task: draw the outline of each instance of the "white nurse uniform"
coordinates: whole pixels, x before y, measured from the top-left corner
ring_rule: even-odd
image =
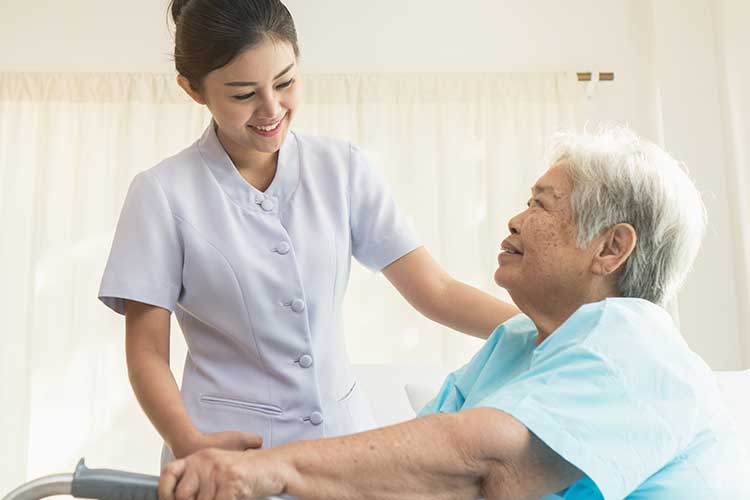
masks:
[[[290,132],[280,151],[275,179],[264,193],[254,188],[239,173],[218,140],[212,123],[195,144],[135,177],[126,197],[98,297],[117,313],[124,314],[124,298],[174,311],[189,348],[181,387],[182,397],[195,426],[203,433],[237,430],[261,434],[266,448],[297,440],[335,436],[364,430],[373,426],[367,403],[359,391],[345,351],[341,305],[348,281],[352,256],[372,270],[379,270],[420,246],[399,212],[382,178],[358,148],[346,142]]]

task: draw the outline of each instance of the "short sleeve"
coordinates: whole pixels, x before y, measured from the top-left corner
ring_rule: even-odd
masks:
[[[102,279],[98,296],[103,303],[118,313],[124,314],[124,299],[133,300],[173,311],[181,290],[183,253],[182,245],[166,195],[155,176],[149,171],[137,174],[130,186],[118,222],[112,246]]]
[[[629,394],[617,373],[604,358],[594,351],[579,345],[568,349],[539,363],[532,363],[531,369],[518,379],[486,395],[481,401],[473,402],[471,406],[493,407],[512,415],[568,462],[579,468],[588,477],[572,486],[568,493],[572,495],[576,488],[592,487],[594,483],[605,500],[624,498],[648,478],[672,460],[679,451],[680,441],[674,437],[665,419],[635,395]]]
[[[459,411],[465,402],[463,395],[456,386],[456,381],[466,369],[466,366],[461,369],[448,375],[442,385],[436,396],[425,405],[422,409],[416,413],[420,417],[436,413],[451,413]]]
[[[419,247],[420,245],[411,228],[399,210],[383,178],[360,149],[352,145],[350,151],[350,174],[349,178],[350,220],[352,243],[352,254],[358,261],[370,269],[379,271],[404,255]]]

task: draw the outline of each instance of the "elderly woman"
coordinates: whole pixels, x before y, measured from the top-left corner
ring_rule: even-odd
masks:
[[[536,499],[549,496],[568,499],[750,499],[749,489],[741,484],[748,469],[709,367],[688,348],[662,305],[674,296],[696,256],[704,232],[704,210],[699,193],[674,159],[626,130],[614,129],[595,135],[559,135],[554,142],[547,171],[532,188],[528,208],[510,220],[495,276],[523,312],[500,325],[468,364],[448,377],[436,398],[412,422],[344,437],[300,442],[268,450],[237,452],[207,450],[166,466],[159,492],[164,500],[247,498],[281,494],[308,499],[471,499]]]

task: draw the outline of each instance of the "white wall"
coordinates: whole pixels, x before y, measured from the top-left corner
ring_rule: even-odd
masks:
[[[715,2],[708,0],[659,0],[654,2],[656,75],[660,91],[664,144],[674,155],[687,163],[693,177],[703,194],[709,218],[709,225],[703,247],[690,277],[679,298],[680,318],[688,342],[712,365],[718,367],[738,367],[748,365],[747,351],[743,341],[750,329],[740,318],[747,305],[740,302],[742,284],[737,251],[737,240],[740,236],[733,222],[732,194],[725,174],[728,157],[726,139],[730,127],[722,110],[722,71],[717,43]]]
[[[378,0],[286,0],[298,24],[304,70],[311,73],[386,72],[498,72],[584,70],[615,71],[617,81],[600,85],[591,107],[591,119],[628,123],[643,135],[666,145],[677,157],[686,162],[707,200],[710,228],[706,244],[680,298],[680,321],[687,340],[714,368],[737,368],[750,363],[739,341],[741,283],[736,280],[738,256],[733,254],[732,211],[726,177],[717,174],[716,164],[727,159],[725,117],[721,110],[724,89],[719,78],[713,2],[709,0],[539,0],[520,2],[513,0]],[[166,1],[143,0],[117,1],[76,0],[23,2],[0,0],[0,71],[91,72],[171,72],[171,37],[166,27]]]
[[[390,72],[501,72],[591,70],[616,71],[618,82],[607,85],[625,90],[626,99],[614,99],[610,115],[633,122],[640,112],[633,100],[641,66],[640,46],[631,42],[641,30],[640,1],[624,2],[617,0],[539,0],[524,2],[509,0],[465,0],[459,4],[449,0],[287,0],[287,5],[295,18],[300,36],[303,69],[309,73]],[[0,71],[89,72],[172,72],[174,68],[169,55],[173,48],[171,35],[167,29],[166,0],[131,0],[127,2],[84,0],[41,0],[31,3],[0,0],[0,46],[13,49],[0,52]]]
[[[287,4],[297,23],[304,60],[309,71],[317,72],[448,71],[518,71],[563,70],[580,67],[630,68],[631,61],[613,60],[611,56],[631,52],[621,40],[632,32],[628,22],[627,2],[619,0],[574,0],[563,3],[556,0],[521,2],[510,0],[465,0],[460,4],[446,0],[381,0],[374,2],[359,0],[287,0]],[[3,51],[0,67],[7,71],[81,71],[168,72],[173,68],[166,55],[172,50],[171,37],[166,28],[166,0],[97,1],[93,0],[40,0],[30,3],[2,0],[0,4],[0,43],[15,50]]]

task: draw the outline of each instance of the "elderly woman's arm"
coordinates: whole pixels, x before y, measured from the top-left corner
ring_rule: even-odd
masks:
[[[433,415],[390,427],[344,437],[294,443],[270,450],[240,452],[204,451],[165,467],[160,485],[160,495],[163,500],[229,500],[284,494],[304,499],[452,499],[536,499],[558,491],[582,477],[581,472],[557,455],[516,420],[503,412],[484,407],[451,414]]]
[[[520,312],[515,305],[500,300],[478,289],[452,278],[432,257],[424,247],[420,247],[392,263],[383,270],[384,275],[410,304],[426,317],[458,331],[480,338],[486,339],[498,325]]]

